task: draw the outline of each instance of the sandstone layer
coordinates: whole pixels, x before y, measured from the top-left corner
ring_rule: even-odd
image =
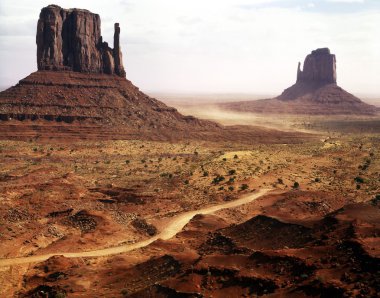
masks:
[[[192,116],[184,116],[175,109],[143,93],[129,81],[124,78],[114,75],[81,73],[70,71],[37,71],[22,80],[15,86],[0,93],[0,139],[16,139],[27,140],[36,138],[45,140],[55,139],[61,141],[91,139],[136,139],[170,141],[179,140],[238,141],[246,143],[297,143],[314,136],[298,133],[284,132],[267,129],[238,126],[224,127],[210,121],[198,119]]]

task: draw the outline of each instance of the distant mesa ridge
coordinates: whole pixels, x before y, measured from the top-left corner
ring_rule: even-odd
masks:
[[[101,34],[101,23],[99,15],[95,14],[83,9],[64,9],[56,5],[50,5],[42,9],[38,20],[36,41],[37,45],[37,64],[39,70],[70,70],[80,72],[115,74],[122,77],[126,75],[123,65],[120,44],[120,28],[118,23],[115,24],[115,28],[113,49],[108,46],[108,43],[103,41]]]

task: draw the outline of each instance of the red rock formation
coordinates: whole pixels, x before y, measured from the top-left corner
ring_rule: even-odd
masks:
[[[120,47],[120,28],[118,23],[115,24],[114,49],[111,49],[106,42],[103,42],[101,34],[101,23],[99,15],[90,12],[82,9],[64,9],[55,5],[49,5],[41,10],[40,16],[38,21],[36,41],[37,45],[37,62],[39,70],[71,70],[81,72],[116,74],[125,78],[125,73],[122,61],[122,57]]]

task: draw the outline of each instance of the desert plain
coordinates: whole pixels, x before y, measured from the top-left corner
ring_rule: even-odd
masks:
[[[132,140],[78,140],[71,142],[34,138],[22,141],[0,140],[1,159],[0,200],[1,238],[0,281],[3,297],[17,296],[50,297],[169,297],[231,297],[269,294],[303,296],[317,291],[331,295],[368,297],[379,292],[379,236],[380,142],[379,117],[361,117],[349,121],[343,117],[284,117],[282,123],[277,116],[242,114],[208,108],[210,118],[224,124],[265,126],[262,137],[253,143],[220,141],[179,141],[175,142]],[[255,195],[255,198],[239,205],[205,213],[205,209]],[[270,134],[276,128],[301,134],[295,139]],[[173,224],[177,225],[171,238],[163,240],[160,236]],[[177,218],[191,211],[196,211],[182,223]],[[186,108],[196,113],[195,108],[178,106],[178,110],[186,114]],[[349,127],[357,127],[356,121],[363,123],[363,128],[356,130]],[[34,262],[33,257],[42,257]]]

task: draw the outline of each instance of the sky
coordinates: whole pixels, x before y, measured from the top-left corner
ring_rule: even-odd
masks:
[[[337,56],[337,78],[340,86],[357,95],[380,95],[380,1],[376,0],[188,0],[109,0],[105,1],[83,0],[55,0],[55,4],[65,8],[84,8],[101,15],[103,40],[113,43],[113,24],[119,21],[121,29],[121,46],[128,79],[145,92],[200,93],[229,93],[278,94],[295,82],[298,61],[303,62],[306,55],[316,48],[327,47]],[[37,69],[35,36],[38,17],[42,7],[52,4],[52,0],[0,0],[0,86],[10,86]]]

